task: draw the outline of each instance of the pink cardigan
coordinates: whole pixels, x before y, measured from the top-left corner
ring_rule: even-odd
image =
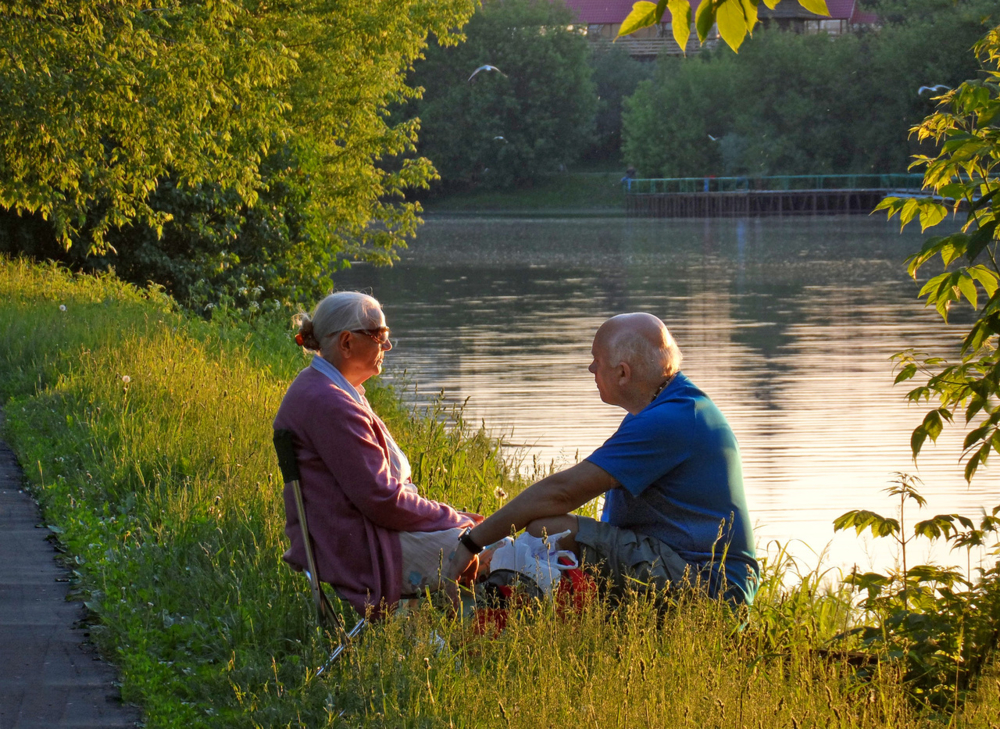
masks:
[[[365,408],[318,370],[308,367],[300,372],[285,395],[273,424],[275,429],[291,429],[301,474],[301,486],[320,579],[328,583],[363,616],[370,608],[376,617],[400,600],[401,564],[400,531],[426,532],[473,525],[472,520],[447,505],[420,497],[390,475],[385,425],[370,409]],[[283,558],[296,569],[304,569],[306,558],[292,488],[285,486],[286,533],[292,545]]]

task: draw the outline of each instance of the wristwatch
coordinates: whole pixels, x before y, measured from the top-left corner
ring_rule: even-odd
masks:
[[[459,537],[458,541],[472,554],[476,555],[483,551],[484,547],[477,545],[471,537],[471,528],[467,528]]]

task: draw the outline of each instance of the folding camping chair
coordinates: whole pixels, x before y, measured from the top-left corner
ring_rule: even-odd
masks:
[[[294,449],[291,431],[284,429],[274,431],[273,439],[283,480],[286,485],[291,485],[294,494],[297,513],[302,533],[307,562],[307,567],[304,572],[309,581],[314,603],[318,625],[334,629],[340,635],[339,644],[316,674],[320,674],[339,657],[349,644],[363,629],[368,623],[363,616],[350,631],[346,631],[344,623],[333,608],[318,577],[312,540],[308,527],[300,483],[300,472]]]

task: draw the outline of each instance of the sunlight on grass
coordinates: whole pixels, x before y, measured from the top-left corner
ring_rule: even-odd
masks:
[[[428,604],[372,628],[327,675],[314,677],[332,642],[314,629],[307,584],[280,561],[286,545],[280,477],[271,444],[271,421],[289,381],[306,364],[284,321],[204,321],[185,316],[157,291],[141,292],[112,278],[74,277],[56,268],[0,259],[0,386],[7,417],[5,437],[16,451],[32,488],[67,552],[77,587],[98,620],[91,634],[122,671],[123,697],[144,707],[147,726],[373,726],[553,727],[700,726],[929,726],[937,719],[917,713],[893,668],[876,668],[860,679],[849,651],[825,650],[831,638],[850,627],[855,615],[847,590],[824,587],[821,573],[809,572],[790,587],[784,577],[796,567],[781,550],[765,564],[763,583],[749,621],[713,601],[682,600],[663,610],[641,595],[615,605],[599,602],[567,615],[546,604],[516,613],[502,636],[482,636]],[[412,412],[391,389],[374,384],[369,397],[407,452],[423,494],[487,514],[526,485],[487,432],[466,427],[459,411]],[[996,672],[982,679],[958,724],[989,727],[997,715]]]

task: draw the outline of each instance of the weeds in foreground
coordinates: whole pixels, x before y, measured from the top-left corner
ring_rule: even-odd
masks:
[[[6,435],[18,453],[31,487],[67,550],[77,584],[97,618],[94,639],[122,669],[123,696],[143,707],[149,727],[284,726],[679,726],[922,726],[934,720],[908,701],[902,668],[880,663],[866,680],[859,680],[848,655],[819,651],[856,619],[849,596],[823,587],[822,574],[808,573],[793,587],[782,587],[792,563],[780,555],[766,565],[763,585],[747,628],[720,603],[703,601],[680,604],[664,615],[638,595],[616,607],[597,602],[578,614],[560,618],[547,604],[514,616],[503,635],[486,639],[428,606],[374,627],[327,676],[315,677],[332,641],[314,629],[306,584],[280,561],[285,545],[280,476],[270,448],[270,422],[290,379],[305,363],[280,325],[189,321],[156,291],[139,292],[110,278],[75,278],[55,268],[2,260],[0,271],[0,386],[7,414]],[[487,433],[469,430],[406,410],[389,388],[372,387],[368,394],[416,465],[424,494],[488,513],[524,485]],[[983,679],[956,719],[970,726],[991,726],[1000,710],[988,678]]]

